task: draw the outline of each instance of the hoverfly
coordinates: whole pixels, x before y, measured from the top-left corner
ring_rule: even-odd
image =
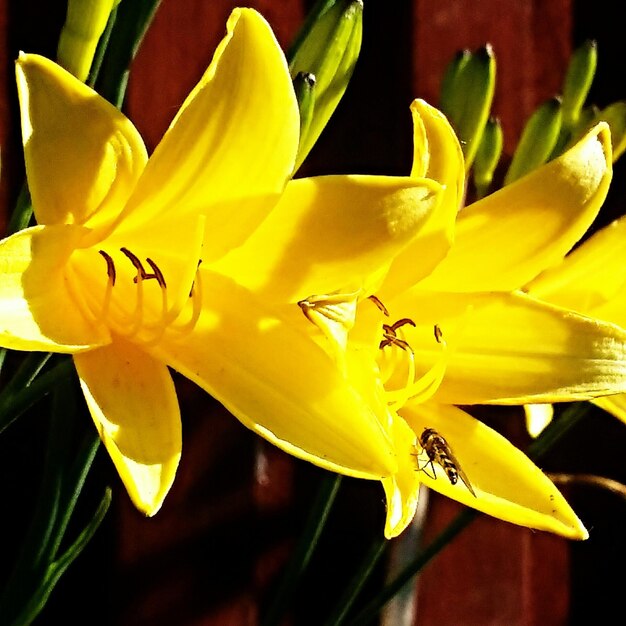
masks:
[[[430,465],[435,476],[434,462],[438,463],[442,468],[451,484],[455,485],[460,478],[472,495],[476,497],[475,491],[466,475],[445,439],[438,432],[432,428],[425,428],[420,437],[419,441],[428,458],[428,460],[422,468],[417,468],[425,471],[426,466]]]

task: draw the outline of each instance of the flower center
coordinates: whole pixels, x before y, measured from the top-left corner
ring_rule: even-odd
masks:
[[[405,330],[412,329],[419,330],[414,320],[405,316],[390,324],[384,323],[380,325],[380,315],[371,320],[368,313],[365,317],[371,321],[365,324],[372,331],[382,330],[382,337],[378,344],[379,354],[376,360],[387,403],[392,410],[398,410],[410,400],[420,402],[425,401],[433,395],[441,383],[446,370],[449,354],[441,329],[437,324],[433,326],[434,338],[439,348],[439,353],[433,365],[423,374],[418,374],[416,364],[415,351],[406,337]],[[350,332],[354,326],[359,295],[355,292],[310,297],[297,303],[306,317],[329,340],[327,347],[342,371],[347,371],[345,356],[352,340],[369,346],[374,336],[367,333],[368,338],[355,340]],[[384,317],[389,317],[389,311],[378,297],[372,295],[367,297],[380,311]],[[406,377],[398,388],[391,387],[394,381],[401,380],[405,373]]]
[[[441,328],[436,323],[433,328],[435,341],[441,346],[440,355],[432,366],[423,375],[418,375],[415,362],[415,353],[408,340],[404,337],[402,329],[407,327],[417,328],[416,323],[410,318],[404,317],[391,324],[382,323],[382,338],[379,344],[379,350],[383,352],[387,348],[399,348],[401,352],[397,352],[390,358],[381,355],[379,361],[387,402],[391,409],[396,411],[400,409],[410,400],[422,403],[433,395],[443,380],[449,355]],[[406,382],[400,387],[396,389],[389,389],[389,380],[396,377],[403,367],[406,371]],[[370,296],[370,299],[385,316],[389,318],[389,312],[383,303],[375,296]]]
[[[124,274],[126,285],[117,298],[112,298],[115,288],[116,268],[112,257],[104,249],[97,252],[106,260],[107,282],[105,294],[101,309],[101,315],[105,317],[114,331],[128,338],[132,338],[143,343],[156,343],[167,329],[186,333],[193,329],[200,315],[202,298],[202,285],[198,269],[202,259],[194,260],[195,269],[191,284],[184,287],[185,291],[182,297],[171,294],[163,270],[151,257],[146,257],[144,262],[127,247],[120,247],[119,252],[129,261],[136,274],[131,278],[134,291],[134,307],[129,310],[126,303],[132,303],[132,289],[127,289],[130,285],[128,273]]]
[[[68,283],[86,316],[94,322],[105,324],[116,334],[143,344],[153,344],[161,338],[166,330],[187,333],[193,329],[200,315],[202,299],[202,284],[198,268],[202,260],[195,253],[186,258],[163,257],[162,261],[157,261],[151,256],[142,256],[125,246],[78,250],[68,270]],[[200,247],[193,251],[199,253]]]

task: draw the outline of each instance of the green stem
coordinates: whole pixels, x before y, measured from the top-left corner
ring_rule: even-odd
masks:
[[[369,602],[365,606],[352,621],[348,622],[348,626],[361,626],[369,623],[379,612],[382,608],[407,583],[433,558],[470,524],[479,513],[473,509],[464,509],[435,539],[435,540],[419,553],[415,560],[400,573],[397,577]],[[342,623],[337,621],[337,626]]]
[[[117,6],[117,14],[110,37],[110,41],[101,63],[96,89],[99,93],[117,107],[121,108],[126,91],[131,64],[159,5],[161,0],[126,0]]]
[[[99,525],[110,503],[110,493],[106,494],[98,510],[89,523],[65,552],[59,556],[59,552],[78,498],[84,485],[86,477],[92,465],[99,443],[97,433],[92,428],[86,433],[78,454],[74,458],[75,440],[75,429],[83,426],[77,420],[77,385],[75,379],[65,376],[55,384],[51,410],[49,434],[41,488],[36,508],[18,560],[0,600],[0,614],[6,616],[9,624],[30,624],[44,607],[51,592],[65,570],[80,553]]]
[[[111,489],[107,487],[99,505],[90,523],[80,534],[70,548],[57,560],[48,567],[44,580],[30,600],[24,607],[11,626],[23,626],[31,623],[43,609],[52,591],[64,572],[86,546],[94,535],[105,516],[111,502]]]
[[[279,586],[270,607],[261,623],[265,626],[273,626],[278,625],[288,607],[294,591],[308,565],[324,527],[341,483],[343,477],[338,474],[330,474],[324,477],[304,528],[290,560],[285,569]]]
[[[384,553],[387,546],[387,540],[383,538],[379,538],[373,542],[365,558],[362,560],[361,565],[340,599],[336,604],[330,616],[325,623],[325,626],[338,626],[343,623],[358,596]]]
[[[73,361],[68,358],[63,358],[53,367],[33,380],[28,385],[15,390],[10,382],[11,390],[5,389],[0,396],[0,434],[32,405],[53,390],[58,383],[73,371]],[[33,353],[26,358],[33,358],[37,354],[41,357],[40,353]]]

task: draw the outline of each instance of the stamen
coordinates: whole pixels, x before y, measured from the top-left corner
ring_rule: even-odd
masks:
[[[434,331],[434,336],[437,342],[441,344],[442,342],[443,334],[440,327],[436,324],[435,324],[433,329]]]
[[[150,258],[146,258],[146,262],[149,264],[153,271],[153,274],[145,274],[143,277],[144,279],[155,278],[160,286],[165,289],[167,285],[162,272],[158,266]]]
[[[393,345],[407,351],[412,351],[408,342],[402,339],[397,336],[397,330],[406,325],[416,326],[415,322],[409,318],[402,318],[391,325],[383,324],[383,339],[379,345],[379,349],[382,349],[388,346]]]
[[[196,324],[202,310],[202,284],[201,275],[198,271],[193,283],[190,292],[190,297],[192,300],[192,314],[189,320],[183,324],[172,324],[170,327],[178,332],[184,333],[192,329]],[[199,267],[201,260],[198,264]]]
[[[199,259],[197,265],[196,270],[196,274],[193,281],[192,282],[191,287],[189,293],[189,297],[190,299],[193,295],[194,287],[196,278],[198,278],[198,274],[197,270],[198,270],[202,262],[202,259]]]
[[[146,272],[144,267],[140,260],[136,255],[123,246],[120,250],[131,262],[136,269],[138,273],[136,277],[134,278],[134,282],[137,283],[139,279],[143,280],[146,276]]]
[[[389,317],[389,313],[385,306],[381,301],[381,300],[374,295],[372,295],[367,298],[370,300],[382,311],[385,316]]]
[[[200,217],[190,236],[188,255],[177,265],[166,265],[167,279],[171,282],[170,270],[176,279],[170,289],[159,262],[149,257],[141,258],[126,246],[117,248],[131,263],[136,272],[134,276],[131,268],[126,267],[122,275],[116,275],[119,268],[113,260],[115,256],[103,250],[98,251],[106,262],[108,279],[104,293],[99,289],[85,289],[86,295],[90,301],[87,306],[95,321],[104,321],[112,332],[143,344],[157,343],[169,329],[182,333],[189,332],[197,324],[202,312],[202,282],[198,271],[204,235],[204,217]],[[153,279],[159,286],[145,286],[144,281]],[[91,276],[85,275],[84,281],[89,283]],[[117,283],[116,290],[111,289]],[[81,267],[76,268],[80,273]]]
[[[409,343],[397,336],[396,331],[403,326],[408,324],[415,327],[413,321],[408,318],[403,318],[392,325],[383,325],[384,338],[380,345],[381,349],[391,344],[404,350],[408,359],[406,384],[403,388],[392,390],[386,390],[386,398],[392,410],[400,410],[410,399],[417,399],[423,401],[431,397],[440,385],[444,376],[449,358],[447,344],[443,338],[443,333],[438,325],[434,325],[434,335],[437,342],[442,346],[441,355],[430,369],[416,380],[415,354]]]
[[[99,254],[105,259],[107,266],[107,275],[109,279],[111,286],[115,286],[116,276],[116,271],[114,263],[112,257],[107,253],[103,250],[98,250]]]

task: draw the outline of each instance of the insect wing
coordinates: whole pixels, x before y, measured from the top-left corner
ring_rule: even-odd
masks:
[[[475,492],[467,476],[458,461],[454,456],[448,446],[448,454],[450,459],[454,464],[457,471],[459,477],[464,484],[473,496],[477,497]]]

